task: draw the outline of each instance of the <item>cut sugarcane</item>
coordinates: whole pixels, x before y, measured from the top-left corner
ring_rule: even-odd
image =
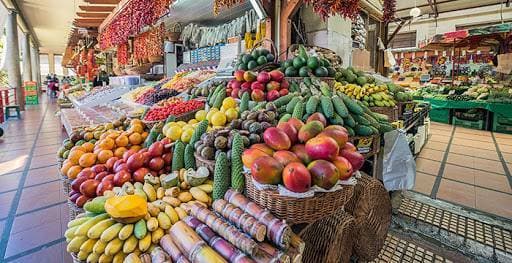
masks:
[[[255,218],[247,213],[246,213],[239,208],[223,199],[218,199],[212,204],[212,208],[226,219],[258,241],[261,242],[265,239],[266,233],[266,226]]]
[[[167,234],[162,237],[160,241],[160,245],[164,250],[164,251],[168,253],[174,262],[190,263],[190,262],[187,258],[180,250],[176,245],[169,234]]]
[[[179,221],[173,225],[169,231],[169,235],[175,243],[178,248],[186,255],[191,262],[198,263],[208,262],[213,263],[223,263],[228,261],[223,258],[203,241],[199,235],[191,228],[187,224],[182,221]]]

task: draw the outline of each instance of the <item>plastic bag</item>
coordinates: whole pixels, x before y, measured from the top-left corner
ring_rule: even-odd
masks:
[[[404,132],[399,130],[395,130],[384,134],[385,146],[384,145],[383,168],[383,182],[385,187],[388,191],[397,190],[408,190],[413,189],[415,183],[416,171],[416,164],[413,156],[410,150],[408,141]]]

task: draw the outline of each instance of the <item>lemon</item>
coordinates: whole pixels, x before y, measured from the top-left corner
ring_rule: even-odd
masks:
[[[187,129],[189,130],[185,130],[181,135],[181,140],[186,143],[188,143],[190,140],[193,134],[194,130],[192,129]]]
[[[190,119],[192,120],[189,120],[188,124],[193,124],[198,123],[198,120],[194,119]]]
[[[181,127],[177,126],[171,126],[167,131],[166,137],[170,138],[171,140],[175,141],[179,139],[180,139],[181,135],[182,135],[182,131]]]
[[[236,102],[232,97],[228,97],[223,100],[222,105],[225,109],[234,108],[236,107]]]
[[[235,108],[230,108],[225,112],[226,118],[227,116],[227,121],[231,121],[237,118],[238,117],[238,113]]]
[[[216,108],[211,108],[208,113],[207,112],[206,118],[209,122],[210,123],[211,123],[211,119],[212,115],[220,111]]]
[[[179,121],[175,123],[181,127],[185,126],[187,123],[183,121]]]
[[[195,118],[197,121],[201,121],[205,119],[206,119],[207,114],[205,110],[200,110],[195,113]]]
[[[211,122],[213,126],[221,126],[225,125],[227,119],[225,114],[222,112],[215,112],[211,117]]]
[[[182,128],[181,126],[182,130],[183,131],[190,129],[193,129],[193,125],[191,124],[188,124],[184,125]]]
[[[221,106],[220,111],[224,113],[226,113],[224,112],[228,109],[223,106]]]
[[[170,127],[172,127],[172,123],[170,122],[166,124],[165,124],[163,128],[162,127],[162,132],[163,134],[167,134],[167,132]]]

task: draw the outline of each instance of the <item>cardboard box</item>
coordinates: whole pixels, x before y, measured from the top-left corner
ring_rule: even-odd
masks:
[[[370,52],[364,49],[353,49],[352,54],[352,67],[353,67],[360,70],[365,71],[371,70],[370,63]]]

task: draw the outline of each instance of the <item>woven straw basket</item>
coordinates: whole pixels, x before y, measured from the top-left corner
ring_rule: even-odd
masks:
[[[309,225],[301,232],[300,236],[306,244],[303,256],[303,262],[324,262],[329,263],[350,262],[350,258],[352,254],[353,242],[356,231],[354,219],[351,215],[343,211],[343,209],[338,209],[335,213],[319,220],[314,223]]]
[[[376,258],[383,247],[391,221],[391,201],[388,193],[380,181],[367,175],[362,175],[354,189],[354,197],[349,201],[345,207],[346,211],[352,214],[355,220],[356,230],[356,235],[354,235],[354,253],[358,256],[359,260],[370,261]]]
[[[338,209],[344,206],[353,195],[353,186],[345,186],[340,190],[334,192],[320,193],[315,193],[314,197],[304,198],[298,198],[282,196],[276,191],[272,190],[259,190],[255,188],[250,175],[246,173],[245,176],[246,182],[246,186],[245,190],[246,196],[256,203],[260,206],[269,210],[277,217],[285,220],[291,225],[305,223],[312,223],[319,219],[334,213]]]

